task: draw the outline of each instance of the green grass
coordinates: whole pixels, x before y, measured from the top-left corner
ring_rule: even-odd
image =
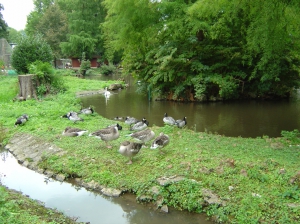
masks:
[[[165,176],[182,175],[187,179],[177,183],[159,187],[160,194],[163,198],[164,204],[193,212],[204,212],[220,222],[229,223],[300,223],[300,173],[300,165],[299,131],[285,132],[282,138],[269,138],[265,136],[258,138],[235,138],[166,126],[162,127],[151,127],[157,135],[161,132],[168,134],[171,140],[169,145],[162,150],[166,153],[161,155],[157,150],[143,148],[138,155],[134,157],[132,165],[126,165],[127,160],[118,153],[119,143],[129,138],[124,135],[129,133],[124,123],[120,122],[123,127],[120,138],[112,142],[113,148],[107,149],[104,142],[86,135],[78,138],[71,138],[60,136],[66,126],[74,126],[88,130],[92,132],[116,122],[104,118],[97,114],[90,116],[83,116],[84,122],[73,124],[68,120],[59,117],[71,110],[76,111],[80,110],[80,100],[74,96],[77,91],[102,89],[110,83],[93,80],[88,80],[71,77],[63,77],[67,89],[65,93],[54,96],[48,96],[40,101],[31,100],[19,102],[12,102],[12,98],[17,94],[17,77],[1,77],[0,81],[5,87],[0,89],[0,123],[5,133],[4,144],[8,142],[10,137],[18,132],[26,132],[50,142],[64,149],[67,153],[61,157],[55,156],[48,157],[39,166],[70,177],[79,177],[87,182],[94,181],[100,184],[133,192],[138,196],[150,194],[149,189],[153,186],[157,186],[156,178]],[[203,200],[202,193],[202,188],[210,189],[219,196],[227,206],[206,205]],[[14,127],[15,118],[26,112],[30,118],[24,126]],[[289,207],[294,203],[298,207]]]

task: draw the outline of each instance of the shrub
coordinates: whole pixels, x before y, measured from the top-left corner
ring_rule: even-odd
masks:
[[[116,67],[113,65],[111,64],[107,65],[105,64],[101,66],[100,69],[101,74],[108,75],[112,74],[116,71]]]
[[[36,61],[48,62],[50,63],[53,59],[51,47],[43,40],[41,35],[37,35],[35,36],[23,36],[20,41],[18,45],[14,48],[11,58],[11,62],[13,67],[16,69],[19,74],[26,74],[29,72],[28,67],[30,64]]]
[[[60,76],[56,74],[54,69],[50,63],[46,62],[38,61],[33,62],[35,63],[31,63],[28,67],[29,72],[36,75],[35,81],[34,83],[38,96],[42,96],[49,93],[56,94],[56,93],[64,90],[65,89],[64,85]]]
[[[79,70],[82,75],[85,76],[87,71],[91,68],[91,64],[89,60],[86,60],[85,51],[84,53],[83,51],[82,56],[80,67],[80,70]]]

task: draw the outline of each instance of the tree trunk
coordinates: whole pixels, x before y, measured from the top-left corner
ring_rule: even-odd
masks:
[[[21,97],[26,100],[26,99],[33,98],[33,97],[36,98],[36,92],[33,83],[33,77],[36,75],[30,74],[28,75],[19,75],[18,77],[20,90],[19,95],[19,97]]]

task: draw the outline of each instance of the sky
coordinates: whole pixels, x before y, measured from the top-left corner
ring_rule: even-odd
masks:
[[[1,12],[3,16],[3,20],[6,22],[8,26],[13,28],[17,30],[17,31],[24,30],[26,25],[27,19],[27,14],[28,16],[32,10],[33,12],[34,7],[33,0],[0,0],[0,2],[3,6],[5,10],[1,11]]]

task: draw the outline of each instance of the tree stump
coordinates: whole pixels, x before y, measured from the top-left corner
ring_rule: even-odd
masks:
[[[36,98],[36,92],[33,83],[33,79],[35,75],[31,74],[27,74],[29,75],[20,75],[18,76],[19,84],[19,97],[21,97],[25,100],[32,97]]]

